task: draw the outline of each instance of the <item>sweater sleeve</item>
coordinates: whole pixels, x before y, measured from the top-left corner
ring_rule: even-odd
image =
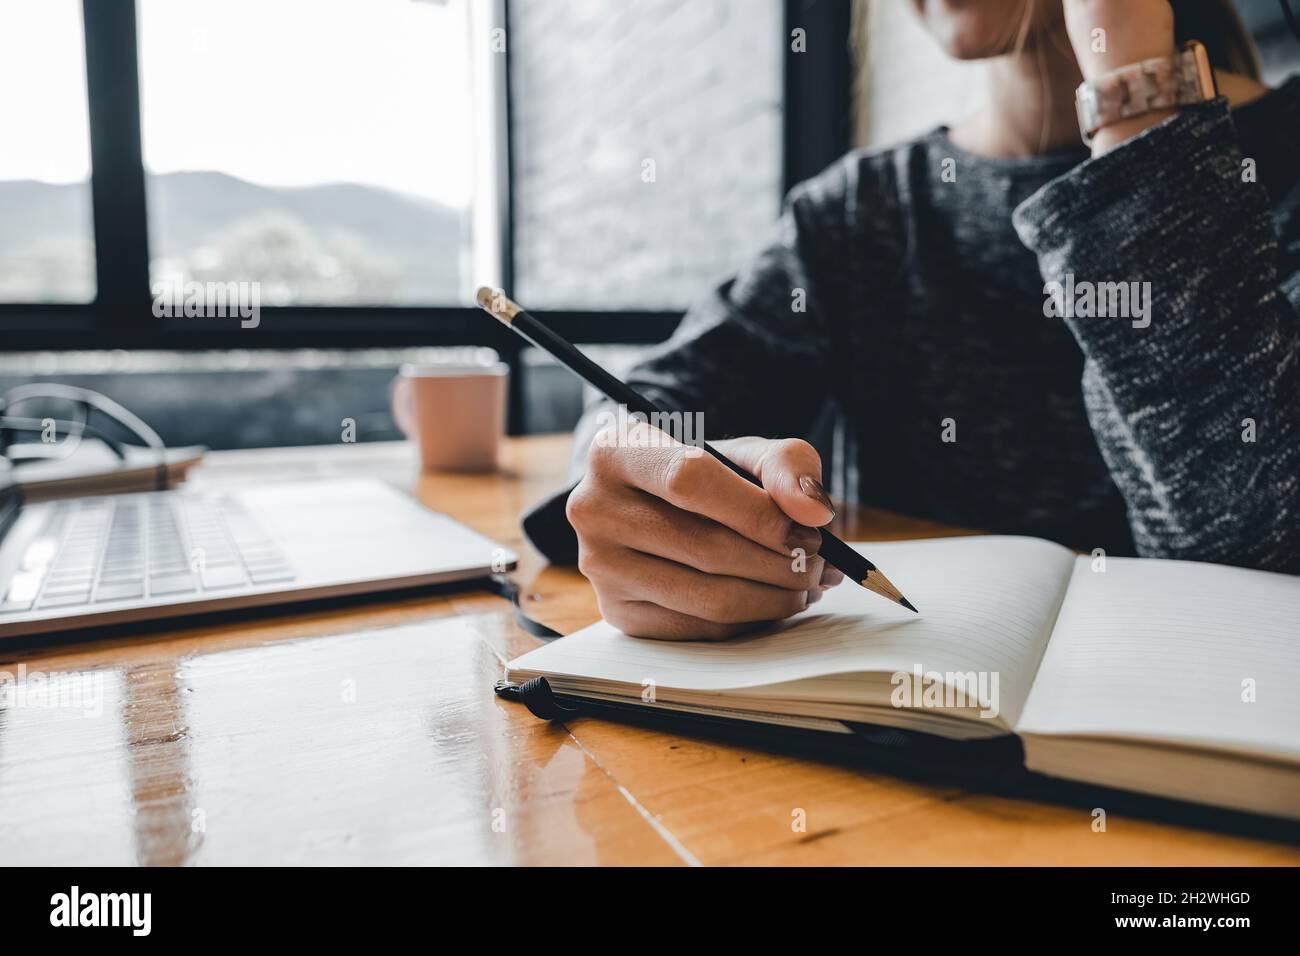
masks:
[[[770,243],[744,267],[689,310],[672,337],[639,361],[626,378],[630,386],[668,410],[697,416],[709,440],[748,434],[778,436],[806,434],[825,400],[832,346],[826,304],[834,299],[838,271],[833,268],[846,233],[846,211],[856,190],[857,166],[851,155],[790,192]],[[523,529],[534,545],[553,563],[571,563],[577,559],[577,541],[564,513],[568,494],[584,472],[589,445],[611,408],[604,402],[589,407],[576,428],[570,486],[540,502],[524,516]]]
[[[1023,242],[1037,255],[1045,286],[1084,352],[1083,393],[1096,440],[1125,501],[1138,552],[1144,556],[1191,559],[1297,573],[1300,567],[1300,280],[1296,273],[1294,226],[1273,210],[1295,208],[1295,191],[1278,206],[1243,152],[1225,102],[1220,100],[1179,114],[1044,186],[1017,209],[1013,220]],[[1128,290],[1130,306],[1123,317],[1098,317],[1099,306]]]

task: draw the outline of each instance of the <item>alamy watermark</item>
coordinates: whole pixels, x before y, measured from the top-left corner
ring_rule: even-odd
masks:
[[[1130,281],[1108,282],[1077,281],[1072,273],[1067,273],[1063,282],[1053,280],[1046,282],[1043,288],[1045,299],[1043,315],[1050,318],[1130,318],[1134,329],[1145,329],[1151,324],[1152,296],[1151,282]]]
[[[703,453],[704,437],[703,412],[655,412],[649,415],[631,411],[621,404],[612,410],[601,410],[596,419],[599,430],[594,441],[601,447],[674,447],[680,444],[688,446],[687,454],[693,456]],[[646,424],[651,428],[637,428],[633,426]]]
[[[1000,679],[999,672],[978,671],[954,672],[925,671],[918,662],[911,671],[896,671],[891,677],[891,706],[901,709],[954,709],[963,708],[978,709],[980,718],[996,718],[1000,712],[999,695]]]
[[[194,280],[186,281],[181,273],[171,273],[152,283],[151,290],[153,296],[152,313],[155,318],[240,318],[241,328],[257,328],[260,323],[260,281],[201,282]]]
[[[130,929],[135,937],[150,936],[152,895],[148,892],[83,892],[78,885],[72,885],[67,893],[55,893],[50,899],[51,909],[49,920],[51,926],[71,928],[82,927],[118,927]]]
[[[104,705],[104,673],[100,671],[44,672],[38,670],[28,671],[26,664],[19,663],[16,675],[8,671],[0,671],[0,707],[7,709],[68,709],[81,711],[80,716],[97,717],[102,716]]]

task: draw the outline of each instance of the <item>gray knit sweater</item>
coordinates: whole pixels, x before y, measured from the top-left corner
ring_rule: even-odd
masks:
[[[1300,77],[1231,115],[1222,100],[1183,112],[1095,160],[1082,151],[1002,161],[965,153],[941,129],[898,147],[853,153],[791,192],[771,245],[688,314],[673,337],[633,370],[629,382],[667,407],[703,414],[707,437],[807,435],[829,408],[834,422],[828,477],[836,496],[967,527],[1048,537],[1080,549],[1219,562],[1300,574]],[[571,561],[576,551],[560,494],[528,515],[525,530],[551,560]],[[576,433],[579,463],[593,430],[591,412]]]

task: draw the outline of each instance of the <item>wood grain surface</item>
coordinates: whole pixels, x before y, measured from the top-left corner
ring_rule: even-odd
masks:
[[[10,864],[803,864],[1298,864],[1296,845],[1110,815],[1106,833],[1095,833],[1087,808],[1029,802],[922,783],[773,750],[581,717],[567,725],[545,723],[491,693],[504,661],[540,643],[517,627],[509,604],[484,590],[461,586],[404,596],[150,626],[0,646],[0,672],[40,674],[51,692],[70,685],[98,688],[95,707],[0,706],[0,861]],[[208,489],[313,477],[367,475],[380,477],[519,551],[525,604],[531,615],[566,633],[597,619],[594,596],[576,570],[549,567],[521,538],[517,517],[526,506],[564,482],[569,439],[560,436],[509,440],[500,472],[489,476],[420,475],[410,448],[400,442],[213,454],[190,480]],[[847,538],[924,537],[954,530],[868,509],[847,509],[835,529]]]

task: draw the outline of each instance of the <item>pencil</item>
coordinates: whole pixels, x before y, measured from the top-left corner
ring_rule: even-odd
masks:
[[[479,306],[529,342],[546,352],[613,401],[645,416],[649,422],[654,415],[666,415],[670,412],[646,398],[598,365],[498,290],[481,286],[476,296]],[[874,564],[830,532],[822,528],[820,553],[826,561],[861,586],[916,613],[916,609]],[[761,487],[761,481],[707,443],[702,443],[703,450],[743,478]]]

